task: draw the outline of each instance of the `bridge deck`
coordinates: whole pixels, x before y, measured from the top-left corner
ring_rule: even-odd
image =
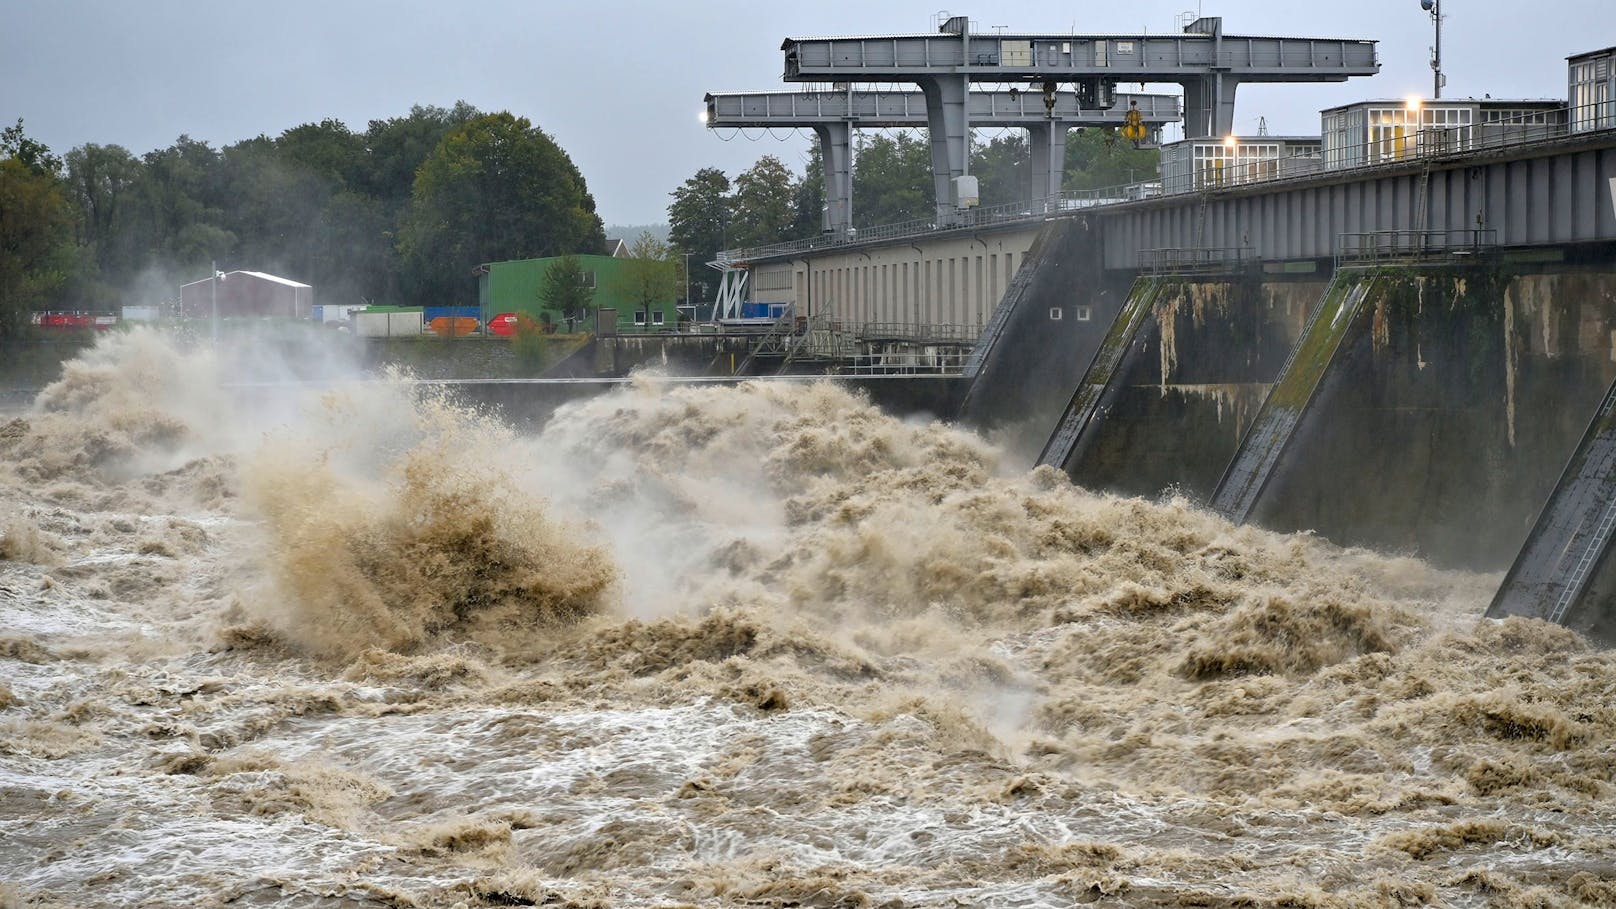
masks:
[[[1093,77],[1126,82],[1170,82],[1220,71],[1244,81],[1338,81],[1379,72],[1375,40],[1329,38],[1184,35],[970,35],[966,41],[952,34],[794,38],[784,41],[786,81],[902,80],[920,76],[955,75],[965,67],[977,81],[1058,81]]]
[[[848,121],[859,127],[919,128],[927,126],[927,109],[924,94],[918,91],[774,91],[768,92],[712,93],[705,95],[708,128],[739,127],[801,126]],[[1046,111],[1043,93],[1031,91],[973,91],[966,97],[971,124],[988,127],[1011,127],[1057,123],[1070,127],[1123,125],[1129,109],[1137,109],[1145,126],[1159,126],[1182,119],[1178,96],[1146,93],[1118,93],[1115,106],[1108,110],[1083,109],[1075,92],[1056,92],[1054,109]]]

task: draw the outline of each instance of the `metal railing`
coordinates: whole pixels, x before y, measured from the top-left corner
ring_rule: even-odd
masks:
[[[999,224],[1039,220],[1052,216],[1106,205],[1160,196],[1160,183],[1151,181],[1120,187],[1067,191],[1044,198],[1011,202],[959,211],[953,220],[940,224],[934,219],[919,219],[853,230],[844,236],[826,235],[774,244],[721,251],[717,254],[717,263],[724,265],[764,258],[948,231],[969,230]]]
[[[785,374],[795,364],[836,374],[855,375],[961,375],[980,327],[969,325],[931,325],[900,323],[844,322],[824,313],[810,317],[782,317],[768,334],[757,337],[738,372],[745,373],[761,361],[776,361],[768,368]]]
[[[1160,181],[1161,195],[1180,195],[1193,192],[1219,190],[1256,183],[1315,176],[1325,170],[1323,159],[1317,155],[1302,154],[1262,159],[1218,167],[1209,167],[1183,172],[1165,172]],[[1171,167],[1164,163],[1164,172]]]
[[[1140,252],[1140,269],[1147,273],[1181,273],[1205,270],[1230,270],[1240,268],[1253,258],[1253,251],[1248,247],[1185,247],[1148,249]]]
[[[1337,236],[1336,263],[1361,264],[1422,258],[1442,258],[1463,259],[1490,251],[1498,246],[1498,235],[1495,229],[1460,229],[1456,230],[1391,230],[1357,233],[1344,233]]]
[[[837,369],[837,374],[860,376],[885,375],[919,375],[952,376],[962,375],[969,348],[944,347],[934,349],[860,353],[847,358]]]
[[[1045,198],[1004,203],[959,211],[954,219],[941,224],[933,219],[919,219],[850,231],[846,236],[825,235],[806,239],[718,252],[717,263],[727,265],[770,257],[1024,221],[1034,221],[1071,212],[1130,203],[1158,197],[1315,178],[1323,174],[1344,176],[1431,162],[1493,150],[1517,148],[1616,131],[1616,100],[1578,107],[1566,106],[1527,113],[1518,117],[1479,121],[1466,126],[1419,129],[1403,136],[1323,149],[1320,157],[1300,155],[1250,161],[1218,168],[1215,181],[1193,171],[1151,180],[1085,190],[1067,191]],[[1261,137],[1250,137],[1251,142],[1266,141]]]
[[[847,331],[855,338],[862,341],[876,341],[885,340],[910,342],[966,345],[973,344],[982,331],[981,326],[972,324],[931,324],[904,322],[852,322],[841,321],[832,323],[833,328]]]

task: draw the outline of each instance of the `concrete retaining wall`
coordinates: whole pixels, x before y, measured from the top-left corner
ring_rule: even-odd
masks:
[[[1313,529],[1338,542],[1416,553],[1442,564],[1485,569],[1504,568],[1513,558],[1616,371],[1616,275],[1609,272],[1523,272],[1505,265],[1392,269],[1383,273],[1323,374],[1315,397],[1251,515],[1255,522],[1281,530]]]
[[[1237,277],[1178,280],[1163,288],[1120,365],[1119,372],[1065,467],[1081,485],[1140,495],[1154,495],[1170,487],[1202,500],[1210,496],[1326,284],[1313,275],[1285,281],[1248,273]]]

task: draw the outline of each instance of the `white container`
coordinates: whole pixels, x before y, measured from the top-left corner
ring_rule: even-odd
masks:
[[[375,312],[361,311],[353,314],[353,321],[355,332],[359,337],[409,337],[418,336],[423,333],[422,312]]]

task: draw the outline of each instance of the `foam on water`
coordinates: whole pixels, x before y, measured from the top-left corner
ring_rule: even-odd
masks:
[[[952,427],[896,421],[831,383],[669,389],[651,380],[562,409],[540,434],[525,435],[398,379],[322,387],[272,385],[309,369],[265,358],[189,353],[154,332],[107,339],[0,433],[0,752],[0,905],[591,906],[1066,906],[1078,901],[1219,906],[1616,905],[1616,824],[1607,811],[1616,769],[1616,662],[1565,630],[1534,622],[1477,623],[1496,578],[1440,572],[1419,563],[1231,525],[1179,499],[1151,502],[1089,494],[1053,471],[1007,472],[990,444]],[[222,392],[218,363],[246,362],[260,384]]]

